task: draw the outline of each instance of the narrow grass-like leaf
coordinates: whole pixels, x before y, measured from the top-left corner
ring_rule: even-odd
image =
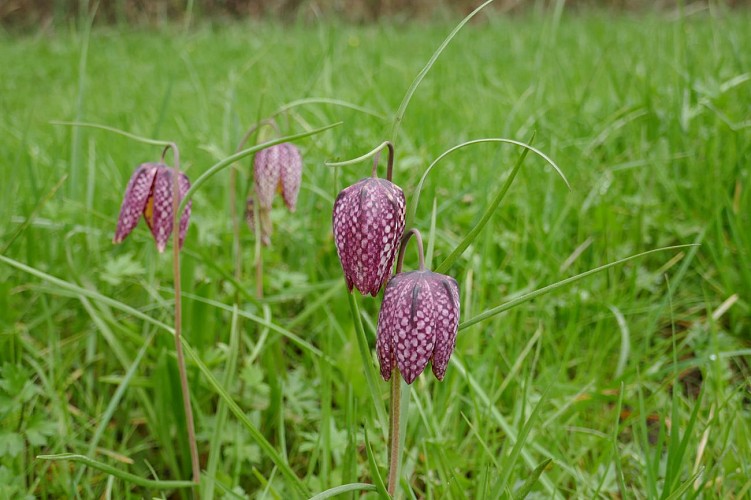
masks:
[[[553,460],[549,458],[542,462],[537,466],[519,489],[513,497],[517,500],[523,500],[527,497],[543,472],[552,468],[551,464]]]
[[[350,483],[331,488],[311,497],[309,500],[321,500],[334,497],[345,493],[359,491],[377,491],[376,485],[364,483]]]
[[[487,0],[464,18],[449,34],[446,38],[436,50],[423,68],[418,74],[408,89],[395,115],[392,127],[391,138],[391,142],[395,144],[399,129],[405,113],[411,99],[420,84],[443,51],[462,28],[465,25],[478,13],[494,0]]]
[[[514,445],[508,458],[504,460],[501,467],[500,476],[492,490],[491,498],[500,498],[501,494],[505,491],[509,479],[524,446],[529,433],[539,418],[540,410],[547,399],[547,396],[551,386],[548,386],[542,394],[538,402],[517,437]],[[543,472],[541,470],[537,477]]]
[[[551,292],[559,288],[615,266],[628,262],[635,259],[659,252],[697,246],[696,244],[688,244],[684,245],[670,246],[651,250],[630,256],[590,270],[523,295],[506,303],[490,309],[460,324],[458,329],[461,330],[499,314],[521,304],[540,296]]]
[[[372,150],[360,156],[353,159],[348,160],[339,162],[325,162],[325,165],[331,167],[336,167],[345,166],[358,163],[363,161],[374,156],[385,148],[389,144],[388,141],[385,141]]]
[[[704,472],[703,468],[698,471],[690,478],[686,481],[681,484],[673,493],[668,496],[665,500],[677,500],[685,498],[684,495],[688,490],[701,475]]]
[[[89,445],[87,451],[87,456],[92,456],[96,450],[99,442],[122,398],[138,368],[144,356],[151,345],[154,338],[155,334],[151,332],[145,340],[143,345],[134,359],[112,397],[105,411],[102,415],[97,417],[98,424],[93,436],[89,441]],[[74,488],[80,481],[84,471],[81,468],[74,478]]]
[[[67,174],[64,174],[52,188],[43,196],[32,210],[25,218],[23,222],[19,225],[5,243],[0,251],[0,254],[4,254],[16,240],[32,222],[37,214],[56,193],[63,184],[67,178]]]
[[[371,474],[376,490],[381,498],[389,499],[390,498],[385,484],[379,468],[376,462],[374,454],[368,437],[367,428],[364,428],[364,437],[367,457]]]
[[[276,116],[301,105],[316,104],[328,104],[346,108],[364,113],[381,119],[385,119],[385,116],[373,110],[339,99],[316,97],[310,97],[292,101],[280,107],[272,116]]]
[[[358,347],[364,369],[364,372],[369,391],[377,416],[385,437],[385,433],[388,428],[388,420],[382,399],[376,383],[376,372],[369,346],[365,333],[357,301],[353,293],[347,293],[348,301],[352,318],[355,324],[355,328]]]
[[[92,128],[115,133],[141,143],[164,147],[170,146],[171,142],[161,140],[148,138],[141,136],[113,127],[94,123],[74,121],[62,121],[54,120],[49,122],[54,125],[63,125],[77,127]]]
[[[615,422],[613,425],[612,441],[613,453],[613,459],[615,466],[617,484],[619,488],[621,498],[628,498],[622,466],[618,443],[618,438],[620,430],[619,422],[621,414],[625,388],[624,382],[621,382],[620,386],[618,402],[615,415]]]
[[[266,439],[250,420],[216,379],[213,374],[201,360],[185,338],[181,336],[181,341],[187,358],[192,361],[206,378],[211,387],[227,404],[230,410],[242,423],[250,435],[280,470],[293,484],[301,495],[306,496],[308,492],[305,486],[289,465]],[[0,255],[0,262],[4,262],[18,269],[57,285],[66,290],[100,301],[113,307],[157,326],[174,335],[174,329],[170,326],[149,316],[134,308],[96,292],[75,285],[25,265],[19,262]]]
[[[209,443],[209,455],[205,473],[206,481],[203,482],[202,487],[204,492],[203,496],[205,500],[209,500],[213,499],[216,473],[222,450],[221,440],[222,434],[225,430],[225,423],[227,415],[227,402],[223,400],[219,402],[216,412],[214,428]],[[230,330],[230,336],[228,348],[228,357],[222,382],[225,387],[229,387],[236,374],[237,359],[240,351],[239,346],[239,317],[237,303],[233,307]]]
[[[500,412],[495,405],[492,404],[490,399],[482,387],[469,372],[460,360],[460,356],[455,353],[449,361],[466,381],[469,386],[482,403],[484,407],[490,411],[491,415],[495,421],[512,442],[516,442],[518,436],[516,432],[506,419]],[[554,485],[547,476],[541,475],[540,480],[546,490],[548,495],[556,497],[559,495]],[[529,467],[536,467],[536,464],[532,457],[526,450],[522,449],[520,453]],[[542,453],[550,456],[552,453],[548,452],[540,447],[534,446]]]
[[[155,489],[166,489],[189,488],[196,485],[191,481],[179,480],[155,480],[145,479],[135,475],[118,469],[109,465],[86,456],[69,453],[51,455],[40,455],[35,458],[45,460],[65,460],[80,463],[101,471],[135,485]]]
[[[570,184],[560,168],[555,162],[542,152],[528,144],[516,140],[501,138],[481,138],[461,143],[447,150],[440,155],[428,166],[414,190],[410,199],[412,208],[407,219],[407,227],[411,227],[410,224],[413,224],[421,193],[425,182],[428,175],[439,162],[448,155],[455,151],[475,144],[496,142],[516,145],[524,148],[527,152],[531,151],[547,162],[559,175],[570,189]]]
[[[490,219],[510,188],[530,149],[524,149],[506,181],[487,208],[478,222],[465,236],[462,240],[446,259],[435,269],[435,273],[445,274],[454,262],[458,259],[474,240]]]

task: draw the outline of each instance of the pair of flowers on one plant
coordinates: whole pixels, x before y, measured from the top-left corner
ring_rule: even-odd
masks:
[[[342,190],[335,201],[333,212],[333,231],[337,250],[349,291],[356,287],[362,294],[376,295],[386,285],[377,325],[377,351],[382,378],[388,381],[394,368],[398,368],[407,383],[411,384],[431,360],[433,373],[441,381],[455,346],[460,310],[458,283],[453,278],[426,270],[424,266],[419,232],[411,230],[404,236],[406,203],[403,190],[390,181],[393,168],[393,146],[388,143],[389,155],[387,179],[377,178],[378,156],[375,160],[372,175]],[[420,270],[400,273],[405,243],[412,234],[417,234],[420,256]],[[400,256],[396,274],[391,278],[391,271],[398,252]]]
[[[173,229],[173,177],[175,170],[161,162],[143,164],[136,168],[127,185],[113,242],[120,243],[128,236],[137,225],[142,214],[155,240],[159,252],[163,252]],[[289,210],[294,212],[300,188],[302,171],[302,158],[297,148],[292,143],[282,143],[259,151],[254,158],[254,174],[256,198],[258,199],[262,241],[266,245],[270,244],[271,224],[269,216],[275,192],[280,191]],[[188,228],[192,205],[190,200],[180,218],[179,231],[179,244],[181,248]],[[190,182],[185,172],[179,172],[179,202],[183,198],[190,187]],[[254,229],[253,204],[255,199],[251,196],[248,200],[248,211],[246,217],[250,226]]]

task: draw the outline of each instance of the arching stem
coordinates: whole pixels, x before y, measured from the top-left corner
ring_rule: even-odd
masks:
[[[386,140],[377,150],[375,155],[372,169],[371,176],[375,178],[377,177],[377,169],[380,157],[382,151],[384,146],[388,148],[389,152],[388,162],[387,167],[387,174],[386,179],[391,182],[393,174],[394,152],[394,147],[392,143]]]
[[[396,274],[400,273],[402,269],[405,251],[409,240],[413,235],[417,241],[418,251],[418,264],[420,272],[425,270],[423,243],[420,231],[415,228],[411,228],[402,236],[398,257],[396,269]]]
[[[193,482],[197,484],[200,482],[200,468],[190,396],[181,339],[182,325],[180,254],[179,228],[181,215],[178,210],[180,204],[179,195],[179,184],[180,166],[179,151],[175,143],[169,143],[162,153],[162,162],[167,151],[171,148],[174,160],[172,194],[173,220],[173,275],[175,298],[174,336],[177,361],[181,387],[191,459]]]

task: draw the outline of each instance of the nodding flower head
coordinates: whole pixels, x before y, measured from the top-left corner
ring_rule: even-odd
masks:
[[[140,165],[131,177],[126,189],[118,221],[113,243],[121,243],[130,234],[137,224],[142,214],[156,242],[158,252],[164,252],[168,240],[173,231],[173,175],[175,170],[162,163],[146,163]],[[182,248],[190,217],[192,202],[189,200],[180,218],[179,229],[179,244]],[[178,197],[180,202],[190,187],[190,181],[184,173],[180,171],[178,181],[179,190]]]
[[[449,360],[455,346],[460,311],[458,283],[448,276],[423,270],[396,274],[387,285],[378,319],[377,336],[377,350],[382,377],[386,380],[390,380],[392,369],[396,366],[408,384],[412,383],[419,374],[423,372],[429,360],[432,361],[432,371],[439,380],[443,380]]]
[[[295,211],[301,182],[302,170],[302,159],[299,151],[296,146],[291,143],[282,143],[262,150],[256,153],[254,160],[254,172],[255,188],[260,209],[267,211],[271,209],[273,198],[276,191],[280,191],[285,204],[291,212]]]
[[[460,313],[459,288],[456,279],[424,269],[422,242],[418,231],[411,229],[402,241],[397,273],[387,284],[378,318],[377,333],[377,351],[382,378],[388,381],[395,366],[410,385],[427,365],[428,361],[432,361],[432,371],[439,380],[443,380],[449,360],[455,346]],[[413,234],[417,236],[420,261],[419,271],[400,273],[404,249],[409,238]]]
[[[347,285],[350,292],[355,288],[363,294],[377,295],[389,277],[404,229],[406,204],[403,191],[389,180],[377,178],[375,172],[377,157],[372,176],[342,190],[335,201],[333,212],[333,231],[338,255],[344,272]],[[389,161],[389,179],[391,170],[392,152]]]

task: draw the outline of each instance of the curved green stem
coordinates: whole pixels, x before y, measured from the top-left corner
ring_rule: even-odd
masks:
[[[64,121],[53,120],[48,123],[55,125],[62,125],[80,127],[92,128],[106,131],[118,134],[136,141],[146,144],[161,146],[167,148],[173,144],[168,141],[156,140],[140,136],[109,126],[86,122]]]
[[[407,220],[408,224],[414,221],[415,216],[420,197],[421,191],[428,175],[432,170],[440,161],[451,153],[458,150],[475,144],[495,142],[511,144],[519,146],[539,156],[555,169],[558,174],[566,184],[569,189],[571,189],[569,182],[557,164],[545,154],[539,150],[526,143],[510,139],[500,138],[482,138],[465,142],[457,145],[445,151],[430,164],[422,176],[412,195],[412,209]]]
[[[387,174],[387,178],[390,182],[392,176],[394,151],[393,144],[389,141],[385,141],[372,150],[365,154],[356,158],[340,162],[325,162],[325,166],[334,167],[345,166],[357,163],[380,154],[381,151],[385,148],[389,148],[390,153]]]
[[[59,460],[67,460],[81,463],[138,486],[154,489],[164,489],[189,488],[195,485],[193,481],[171,480],[155,480],[145,479],[130,473],[121,470],[83,455],[67,453],[52,455],[40,455],[36,457],[37,459],[54,461]]]

